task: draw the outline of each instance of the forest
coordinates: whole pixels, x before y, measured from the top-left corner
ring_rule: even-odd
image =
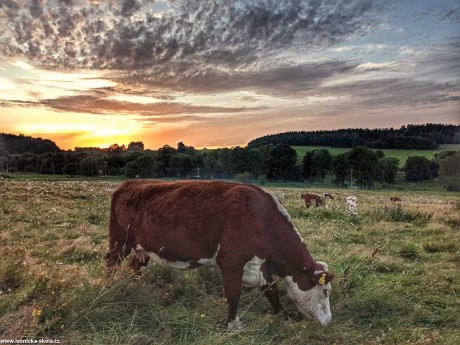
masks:
[[[35,138],[21,134],[19,135],[8,134],[4,133],[0,133],[0,157],[2,154],[2,152],[7,152],[12,154],[21,153],[30,153],[39,154],[49,152],[57,152],[61,150],[54,142],[48,139]]]
[[[312,131],[294,131],[263,136],[250,141],[247,146],[262,146],[268,144],[285,144],[293,146],[312,146],[351,147],[362,146],[377,149],[435,149],[441,144],[460,144],[460,126],[447,124],[435,124],[413,125],[409,124],[398,129],[391,128],[375,129],[347,129]]]

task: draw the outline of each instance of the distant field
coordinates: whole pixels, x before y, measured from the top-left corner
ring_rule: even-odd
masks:
[[[299,196],[303,189],[293,188],[266,188],[277,196],[286,208],[314,258],[328,262],[329,268],[336,276],[332,282],[331,307],[333,318],[330,325],[323,328],[299,314],[287,295],[283,279],[278,279],[281,300],[292,320],[288,321],[281,315],[272,315],[269,303],[258,289],[244,289],[239,307],[239,313],[243,329],[231,332],[223,327],[226,311],[220,275],[217,269],[199,269],[191,271],[181,271],[152,264],[146,267],[141,279],[134,279],[125,260],[113,280],[108,281],[104,273],[103,259],[107,249],[108,219],[111,194],[121,182],[96,180],[86,181],[38,181],[0,180],[0,339],[58,338],[65,344],[247,345],[309,344],[320,345],[389,344],[460,345],[459,323],[460,263],[460,198],[458,194],[442,195],[409,191],[352,191],[358,197],[358,215],[354,217],[345,214],[343,201],[349,190],[309,188],[315,193],[333,193],[337,199],[327,208],[306,209]],[[402,206],[397,206],[389,201],[390,195],[402,198]]]
[[[442,145],[436,150],[404,150],[386,149],[382,149],[386,157],[392,157],[396,158],[400,160],[400,167],[402,167],[409,156],[424,156],[428,158],[428,159],[432,159],[435,153],[448,150],[460,150],[460,144],[450,144],[448,145]],[[332,155],[342,154],[351,150],[350,148],[321,147],[317,146],[292,146],[297,152],[299,158],[302,159],[307,151],[311,151],[315,149],[328,149]]]

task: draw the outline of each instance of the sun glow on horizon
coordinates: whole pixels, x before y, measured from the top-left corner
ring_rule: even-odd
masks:
[[[58,112],[43,108],[37,110],[24,107],[10,107],[3,109],[2,116],[0,116],[0,132],[9,133],[17,135],[22,134],[29,136],[52,140],[62,149],[73,149],[76,147],[107,147],[114,143],[127,145],[132,141],[139,141],[143,133],[143,124],[139,122],[135,116],[100,115],[65,112]],[[40,119],[39,123],[36,119]]]
[[[72,149],[75,147],[98,147],[105,148],[115,143],[128,145],[126,144],[135,139],[139,132],[139,127],[134,121],[130,124],[125,123],[121,124],[113,121],[111,124],[93,124],[89,125],[74,123],[61,123],[39,124],[35,123],[27,124],[20,124],[15,128],[18,133],[23,133],[27,135],[37,135],[54,141],[63,149]],[[69,140],[72,144],[66,144]]]

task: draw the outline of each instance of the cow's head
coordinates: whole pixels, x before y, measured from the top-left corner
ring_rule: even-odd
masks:
[[[304,315],[317,321],[324,326],[330,322],[332,317],[330,309],[329,298],[331,291],[331,286],[330,281],[334,278],[333,274],[327,271],[327,264],[323,262],[317,262],[315,270],[302,268],[294,272],[292,276],[286,276],[286,286],[289,297],[293,300],[299,311]]]

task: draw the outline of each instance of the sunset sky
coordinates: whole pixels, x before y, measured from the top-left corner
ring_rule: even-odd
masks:
[[[165,144],[175,146],[180,141],[198,148],[244,145],[250,140],[263,135],[293,130],[316,130],[355,127],[399,127],[404,124],[439,123],[460,124],[460,2],[456,0],[357,1],[257,0],[181,0],[159,1],[137,0],[0,0],[0,132],[29,135],[54,140],[61,149],[72,149],[77,146],[108,146],[114,143],[127,145],[130,141],[143,141],[146,148],[156,149]]]

